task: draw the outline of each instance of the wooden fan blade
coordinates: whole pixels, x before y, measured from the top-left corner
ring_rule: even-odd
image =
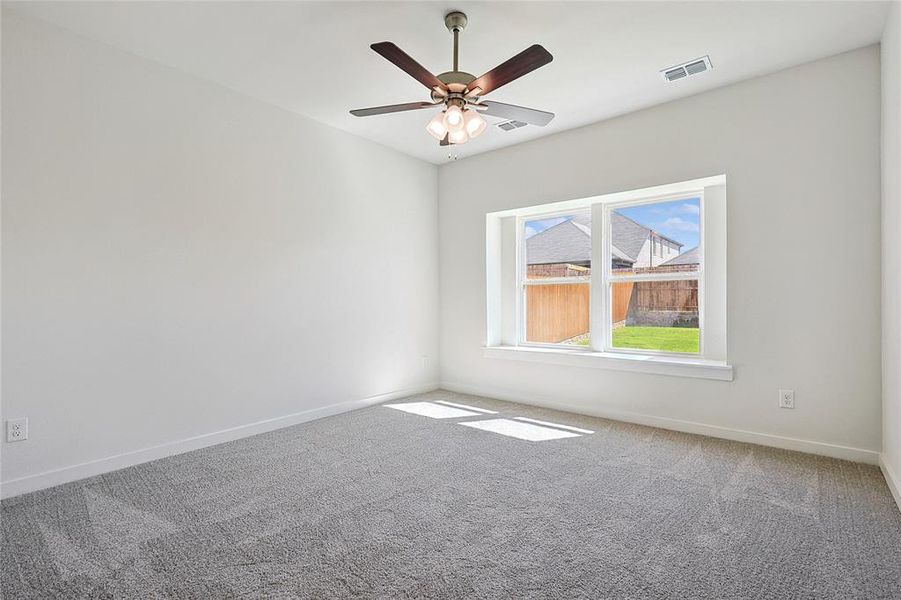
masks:
[[[471,106],[482,107],[486,108],[480,113],[507,119],[521,121],[530,124],[544,127],[555,117],[554,113],[520,106],[491,101],[483,101]]]
[[[371,49],[385,58],[428,88],[433,89],[437,88],[443,91],[447,91],[446,85],[430,72],[394,44],[390,42],[379,42],[371,45]]]
[[[448,134],[446,134],[443,139],[439,142],[439,146],[446,146],[450,145],[449,138]]]
[[[360,117],[378,115],[428,108],[438,106],[438,104],[429,102],[413,102],[410,103],[390,105],[351,110],[350,113],[355,116]]]
[[[554,57],[544,48],[537,44],[532,46],[484,74],[468,85],[468,93],[477,96],[483,96],[496,89],[514,80],[551,62]]]

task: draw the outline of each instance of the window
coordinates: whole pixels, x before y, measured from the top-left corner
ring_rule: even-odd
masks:
[[[591,259],[591,214],[588,210],[560,215],[548,215],[522,221],[522,271],[524,275],[520,278],[520,294],[523,324],[520,330],[520,340],[525,343],[542,344],[559,344],[589,346]]]
[[[700,236],[701,202],[700,195],[651,202],[641,201],[602,205],[603,235],[597,240],[609,268],[602,273],[596,289],[608,300],[604,304],[605,324],[596,323],[594,334],[602,333],[600,347],[605,350],[700,354]],[[541,215],[519,221],[522,262],[519,280],[522,324],[518,340],[523,344],[591,347],[591,259],[593,250],[591,208],[582,211]],[[671,259],[665,259],[664,245],[667,238],[687,251]]]
[[[694,354],[700,354],[700,293],[702,250],[700,245],[702,205],[701,196],[689,196],[659,201],[638,201],[603,205],[604,219],[603,254],[610,257],[602,277],[603,292],[608,299],[606,306],[605,347],[617,350]],[[649,236],[659,249],[658,260],[647,260],[644,245]],[[669,258],[664,251],[670,240],[683,251]]]
[[[726,362],[726,209],[725,176],[718,177],[488,214],[486,219],[488,316],[486,356],[616,368],[731,380],[732,368]]]

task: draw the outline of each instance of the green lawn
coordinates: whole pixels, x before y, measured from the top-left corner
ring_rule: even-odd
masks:
[[[626,326],[613,330],[613,346],[621,348],[649,349],[673,352],[699,353],[699,328]]]
[[[647,349],[672,352],[699,353],[699,328],[662,327],[626,326],[613,330],[613,347],[620,348]],[[588,345],[590,341],[586,339],[577,341],[580,345]]]

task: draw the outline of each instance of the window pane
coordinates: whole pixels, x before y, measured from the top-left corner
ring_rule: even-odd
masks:
[[[700,259],[698,247],[700,239],[700,198],[690,198],[681,200],[653,203],[620,208],[612,211],[610,216],[611,238],[611,268],[613,274],[684,272],[698,271]]]
[[[555,277],[590,277],[591,253],[591,223],[589,211],[581,211],[573,214],[551,218],[528,221],[524,224],[526,262],[528,279],[537,279]]]
[[[586,283],[571,284],[525,285],[526,341],[531,342],[554,343],[589,346],[589,322],[590,306],[589,302],[590,284]]]
[[[611,284],[611,303],[612,347],[617,348],[645,349],[670,352],[699,353],[700,349],[698,298],[698,279],[686,280],[623,282]]]

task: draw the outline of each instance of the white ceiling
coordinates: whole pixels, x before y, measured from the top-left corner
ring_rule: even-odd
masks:
[[[371,42],[391,40],[436,74],[451,68],[452,38],[443,25],[443,15],[453,8],[467,12],[470,21],[461,41],[460,68],[477,76],[536,42],[543,45],[554,55],[554,62],[492,93],[488,98],[555,112],[557,117],[545,128],[530,126],[506,133],[491,126],[481,137],[453,149],[461,158],[593,122],[811,60],[875,43],[880,39],[888,7],[884,2],[463,2],[55,2],[3,3],[17,12],[49,21],[91,38],[99,40],[434,163],[447,162],[449,153],[424,131],[431,110],[361,118],[348,115],[349,109],[429,99],[427,89],[369,49]],[[714,70],[673,84],[663,81],[659,70],[709,53]]]

